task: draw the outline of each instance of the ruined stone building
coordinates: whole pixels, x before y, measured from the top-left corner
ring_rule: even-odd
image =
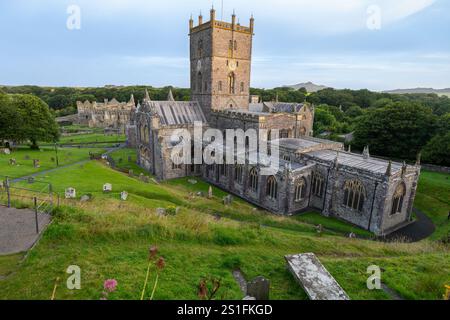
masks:
[[[412,211],[421,166],[396,163],[371,157],[367,147],[362,155],[346,151],[341,143],[313,138],[314,107],[307,103],[260,102],[258,98],[249,97],[254,19],[251,18],[249,27],[240,25],[233,14],[231,23],[216,20],[215,11],[211,10],[210,21],[204,22],[201,15],[197,26],[191,18],[189,22],[192,102],[174,101],[171,93],[166,101],[152,101],[148,93],[134,115],[135,137],[138,154],[138,164],[161,180],[192,176],[198,176],[230,193],[277,214],[291,215],[312,209],[320,211],[325,216],[331,216],[341,219],[379,235],[386,235],[410,223]],[[253,165],[248,159],[249,154],[258,155],[261,160],[268,156],[260,153],[259,147],[253,148],[246,137],[245,144],[246,152],[235,156],[245,158],[244,164],[182,164],[175,164],[171,159],[172,150],[180,143],[187,143],[181,139],[174,139],[173,134],[179,129],[186,129],[193,133],[195,122],[203,122],[203,129],[216,128],[222,131],[229,129],[252,129],[266,133],[269,149],[276,144],[279,148],[279,166],[273,175],[262,175],[261,170],[272,163],[263,161]],[[278,130],[279,135],[272,136],[272,130]],[[202,140],[203,147],[208,143]]]
[[[115,98],[110,101],[105,99],[104,103],[91,102],[87,101],[83,102],[77,100],[77,107],[78,115],[77,124],[86,125],[90,127],[109,128],[118,130],[123,133],[125,133],[127,125],[130,123],[131,117],[134,112],[136,107],[134,98],[132,94],[129,102],[118,102]]]

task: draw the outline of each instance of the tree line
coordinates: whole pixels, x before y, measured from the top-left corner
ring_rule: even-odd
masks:
[[[307,102],[315,104],[315,120],[314,127],[315,135],[341,141],[341,135],[353,133],[355,139],[351,142],[353,150],[361,150],[368,144],[372,154],[399,159],[414,160],[418,153],[422,154],[423,161],[434,164],[450,166],[450,97],[433,94],[394,94],[374,92],[367,90],[337,90],[329,88],[313,93],[307,93],[304,88],[299,89],[283,88],[265,89],[251,88],[250,94],[259,96],[262,101]],[[57,117],[76,113],[76,102],[85,100],[102,102],[114,98],[123,102],[128,101],[133,93],[136,102],[143,100],[146,88],[153,100],[166,100],[168,92],[172,90],[176,101],[190,101],[190,89],[169,87],[159,88],[148,86],[134,86],[90,88],[74,88],[62,87],[56,88],[32,86],[0,87],[3,93],[23,95],[30,94],[40,98]]]

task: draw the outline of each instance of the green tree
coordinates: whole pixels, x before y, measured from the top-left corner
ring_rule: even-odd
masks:
[[[15,115],[17,119],[11,119],[15,124],[15,128],[12,137],[15,141],[25,141],[27,140],[31,142],[31,148],[38,149],[38,142],[52,142],[57,140],[59,136],[59,129],[54,117],[47,104],[39,98],[32,95],[11,95],[11,104],[16,111]]]
[[[432,138],[428,144],[427,144],[422,153],[422,158],[424,162],[439,165],[446,166],[450,166],[450,131],[445,134],[439,134]]]
[[[378,109],[371,109],[368,113],[361,117],[355,127],[355,146],[362,148],[366,145],[370,145],[371,151],[378,155],[401,158],[414,159],[419,151],[423,148],[435,133],[436,118],[433,114],[431,109],[416,103],[411,103],[397,102]]]
[[[333,114],[328,110],[327,106],[321,105],[316,108],[315,111],[314,132],[318,134],[319,134],[325,131],[332,131],[332,132],[336,130],[337,121]]]

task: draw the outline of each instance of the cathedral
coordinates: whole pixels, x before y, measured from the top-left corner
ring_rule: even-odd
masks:
[[[176,101],[170,91],[167,101],[153,101],[146,91],[144,99],[132,115],[128,133],[129,138],[137,148],[138,164],[160,180],[197,176],[214,185],[257,206],[277,214],[286,215],[300,214],[308,210],[316,210],[327,216],[335,217],[370,231],[379,236],[386,235],[407,225],[412,222],[412,211],[420,170],[420,163],[413,165],[402,164],[371,157],[367,146],[362,155],[344,150],[344,144],[313,138],[314,107],[308,103],[261,102],[258,97],[250,97],[250,84],[254,19],[250,18],[249,27],[239,24],[234,13],[230,22],[218,21],[213,8],[208,22],[200,15],[196,26],[193,19],[189,20],[191,101]],[[183,129],[194,134],[196,123],[203,123],[202,130],[214,128],[224,132],[229,129],[253,129],[257,132],[266,132],[269,145],[276,144],[279,150],[279,167],[273,175],[261,175],[264,163],[253,164],[246,160],[243,164],[215,163],[175,164],[170,155],[179,142],[173,140],[175,130]],[[260,149],[251,149],[246,137],[245,144],[247,154],[258,154]]]

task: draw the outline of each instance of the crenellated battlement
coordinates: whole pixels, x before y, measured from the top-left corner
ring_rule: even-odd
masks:
[[[194,27],[194,21],[192,17],[189,21],[189,29],[191,34],[206,30],[210,28],[218,28],[226,30],[244,33],[248,34],[253,35],[254,29],[254,20],[253,15],[250,19],[249,26],[242,26],[238,21],[236,24],[236,15],[237,14],[233,13],[231,23],[223,21],[216,20],[216,11],[213,9],[211,9],[210,14],[210,20],[206,22],[203,22],[203,16],[200,14],[198,18],[198,25]]]

